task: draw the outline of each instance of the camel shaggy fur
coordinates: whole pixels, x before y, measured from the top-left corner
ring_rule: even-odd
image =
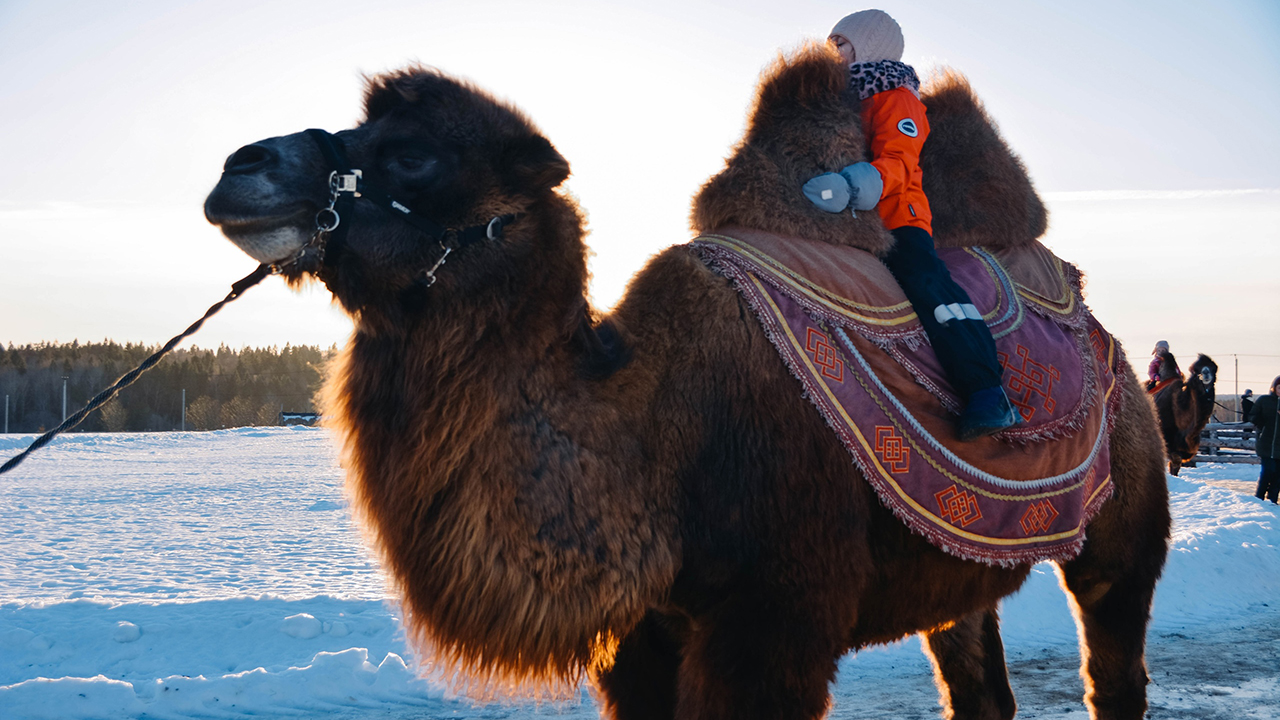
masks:
[[[1201,435],[1212,414],[1216,399],[1215,384],[1218,367],[1214,361],[1201,353],[1189,369],[1189,378],[1185,381],[1178,379],[1152,396],[1167,456],[1169,472],[1176,476],[1183,464],[1193,460],[1199,451]],[[1176,368],[1176,362],[1170,354],[1169,361]]]
[[[570,196],[557,191],[569,165],[524,116],[471,85],[414,66],[370,81],[362,124],[337,135],[353,165],[415,211],[449,227],[474,226],[502,213],[523,213],[500,237],[452,253],[431,288],[418,280],[440,254],[416,229],[365,202],[355,203],[343,252],[317,271],[356,325],[327,386],[327,413],[342,443],[353,505],[396,586],[409,636],[441,672],[473,687],[594,681],[606,717],[618,719],[818,718],[826,712],[839,658],[848,651],[922,632],[949,717],[1012,718],[1015,709],[998,628],[997,602],[1020,587],[1030,568],[1003,568],[957,559],[912,533],[882,505],[788,371],[736,290],[684,246],[671,247],[645,265],[614,312],[602,318],[588,303],[583,214]],[[1125,377],[1120,415],[1111,439],[1115,493],[1092,524],[1082,554],[1059,567],[1080,623],[1088,704],[1098,718],[1140,718],[1145,708],[1144,638],[1153,590],[1164,560],[1169,523],[1162,453],[1152,408],[1133,377]],[[863,158],[863,143],[838,59],[820,45],[777,60],[764,76],[745,139],[696,199],[693,216],[697,230],[732,223],[884,251],[891,240],[872,213],[828,215],[806,205],[798,190],[804,179]],[[326,205],[328,166],[307,136],[299,134],[258,142],[232,155],[205,213],[248,252],[289,232],[306,241],[315,210]],[[1007,228],[1009,243],[1037,232],[1032,212]],[[295,282],[317,267],[303,263],[287,270]],[[947,221],[959,229],[981,220],[966,217]]]

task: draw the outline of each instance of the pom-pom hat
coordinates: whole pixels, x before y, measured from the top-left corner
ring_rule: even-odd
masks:
[[[901,61],[905,44],[899,24],[883,10],[869,9],[851,14],[842,19],[833,27],[830,36],[841,36],[852,44],[856,54],[855,61],[859,63],[886,60]]]

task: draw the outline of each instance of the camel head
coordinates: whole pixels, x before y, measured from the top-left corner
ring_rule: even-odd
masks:
[[[1193,459],[1198,452],[1201,434],[1213,413],[1216,398],[1215,385],[1218,367],[1214,361],[1206,355],[1200,354],[1195,362],[1190,366],[1187,379],[1180,385],[1176,383],[1153,397],[1169,462],[1169,471],[1176,475],[1182,463]]]
[[[505,284],[534,264],[567,261],[568,266],[583,265],[581,244],[554,248],[534,246],[539,215],[528,211],[537,200],[548,197],[570,172],[567,162],[521,113],[469,85],[424,67],[412,67],[368,79],[361,124],[333,135],[351,168],[359,169],[364,181],[416,216],[444,230],[479,226],[482,232],[493,217],[508,215],[517,217],[496,238],[485,236],[465,247],[452,247],[446,263],[436,275],[440,283],[429,293],[422,293],[424,274],[444,256],[442,242],[365,196],[355,200],[340,220],[345,237],[326,248],[322,265],[320,253],[309,250],[299,261],[283,268],[292,284],[311,274],[320,277],[349,312],[360,315],[417,297],[417,303]],[[205,202],[205,216],[242,250],[261,262],[285,262],[297,256],[316,233],[317,213],[330,204],[330,164],[314,135],[300,132],[256,142],[236,150],[226,161],[222,177]],[[579,293],[586,279],[568,279]],[[575,211],[570,208],[572,225],[581,227]]]
[[[829,213],[814,206],[802,195],[802,185],[813,177],[866,159],[858,97],[848,90],[847,71],[837,51],[825,43],[811,43],[788,56],[780,55],[762,74],[745,135],[731,153],[724,169],[705,184],[694,199],[690,223],[695,232],[704,233],[735,226],[857,247],[882,255],[893,243],[875,212]]]
[[[1199,354],[1197,359],[1191,366],[1189,370],[1189,378],[1186,383],[1186,389],[1194,393],[1211,408],[1216,397],[1215,390],[1215,385],[1218,367],[1212,359],[1203,354]]]

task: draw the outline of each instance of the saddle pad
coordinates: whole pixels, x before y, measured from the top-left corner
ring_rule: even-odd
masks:
[[[961,444],[954,435],[960,402],[948,383],[910,304],[883,263],[866,251],[748,230],[729,229],[693,240],[691,246],[714,269],[731,280],[750,305],[772,343],[885,504],[915,532],[957,557],[1006,566],[1075,557],[1083,546],[1086,525],[1112,493],[1108,439],[1119,397],[1116,379],[1125,366],[1123,353],[1082,304],[1079,273],[1037,243],[992,253],[977,247],[938,250],[957,282],[966,289],[992,331],[1004,373],[1005,390],[1023,416],[1023,424],[992,437]]]

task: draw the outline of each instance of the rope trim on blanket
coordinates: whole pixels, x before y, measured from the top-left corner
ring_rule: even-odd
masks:
[[[1086,460],[1073,469],[1055,476],[1029,480],[1009,480],[989,473],[961,459],[924,428],[914,416],[884,385],[864,357],[856,348],[842,328],[835,328],[835,332],[842,340],[846,350],[850,352],[879,391],[915,431],[939,454],[959,468],[992,485],[1009,489],[1035,489],[1069,481],[1085,474],[1096,459],[1106,435],[1100,430],[1106,425],[1107,406],[1103,406],[1103,421]],[[934,467],[947,476],[959,482],[964,482],[937,465],[928,454],[921,452]],[[1113,388],[1108,388],[1107,393],[1108,399]],[[879,400],[874,394],[873,398],[879,405]],[[908,435],[907,440],[915,444]],[[974,486],[975,493],[980,490]],[[852,419],[846,417],[851,424]]]
[[[865,304],[843,297],[815,284],[780,262],[748,245],[728,236],[709,234],[700,236],[697,240],[706,240],[716,244],[725,245],[755,261],[759,264],[787,277],[795,283],[794,288],[820,303],[857,321],[889,325],[901,324],[916,319],[916,314],[907,300],[888,306],[878,306]],[[865,311],[886,314],[907,311],[905,315],[885,321],[841,309],[852,308]]]
[[[1056,300],[1040,294],[1023,285],[1018,284],[1018,292],[1021,297],[1029,302],[1029,308],[1040,316],[1064,326],[1079,329],[1087,326],[1089,313],[1083,299],[1083,276],[1075,266],[1065,262],[1053,255],[1052,260],[1059,276],[1064,280],[1064,289],[1061,297]]]
[[[859,352],[842,328],[837,327],[833,330],[879,392],[907,422],[913,430],[922,436],[934,451],[962,470],[991,485],[1008,489],[1035,489],[1072,481],[1084,475],[1096,459],[1105,439],[1106,418],[1109,408],[1104,403],[1098,432],[1086,460],[1068,471],[1054,476],[1029,480],[1013,480],[999,477],[969,463],[957,456],[925,429],[914,416],[883,384],[863,355]],[[736,283],[752,283],[762,292],[758,303],[755,294],[746,296],[758,316],[768,316],[775,327],[770,340],[783,340],[796,349],[797,354],[813,374],[818,372],[809,361],[802,345],[786,325],[781,311],[764,292],[763,282],[754,276],[742,273],[737,267],[717,265],[717,270]],[[907,435],[914,449],[942,474],[974,491],[995,499],[1007,500],[1015,497],[993,493],[978,486],[972,486],[939,465]],[[826,386],[816,386],[808,390],[825,395],[842,414],[842,418],[857,433],[855,422],[845,414],[839,402]],[[1079,487],[1078,483],[1071,487],[1037,496],[1036,498],[1052,496]],[[796,373],[808,384],[808,374]],[[1114,382],[1107,392],[1108,401],[1115,386]],[[872,399],[880,405],[880,400],[872,393]],[[759,303],[769,303],[764,308]],[[854,376],[862,384],[860,376]]]
[[[992,254],[978,247],[966,247],[965,251],[983,262],[985,270],[995,283],[999,293],[1005,298],[1006,309],[1004,315],[993,322],[987,321],[989,326],[1001,328],[992,332],[993,339],[998,339],[1014,332],[1022,325],[1023,317],[1022,303],[1018,301],[1018,296],[1015,284],[1007,270]],[[1001,304],[998,299],[996,307],[991,313],[993,317]],[[1000,327],[1008,321],[1013,317],[1012,324],[1006,327]]]
[[[1082,549],[1085,538],[1083,530],[1114,492],[1109,474],[1100,481],[1086,501],[1081,519],[1075,528],[1050,535],[1021,539],[984,536],[955,527],[921,506],[893,481],[892,476],[875,458],[866,439],[853,423],[843,426],[817,405],[826,424],[841,437],[849,440],[849,429],[873,463],[869,467],[860,454],[850,452],[853,463],[871,483],[877,494],[896,516],[913,531],[926,537],[932,544],[957,557],[1007,567],[1044,560],[1068,560],[1077,556]],[[761,322],[767,338],[777,347],[782,341],[797,347],[797,341],[780,319],[780,313],[775,307],[764,307],[761,303],[773,304],[767,295],[741,293]],[[782,356],[791,374],[801,382],[806,398],[830,392],[814,382],[812,373],[805,373],[793,365],[789,356]],[[1039,493],[1026,496],[1011,496],[995,493],[963,483],[970,489],[997,500],[1036,500],[1062,494],[1079,487],[1089,479],[1056,492]],[[742,282],[760,283],[759,279],[741,274],[736,268],[715,263],[711,267],[736,285]],[[948,541],[948,537],[1002,547],[999,552],[984,550],[980,547]],[[1071,539],[1066,543],[1046,547],[1045,543]],[[1008,481],[1015,487],[1025,487],[1021,481]],[[1101,427],[1108,427],[1112,423],[1102,422]]]
[[[784,274],[805,284],[787,283],[787,289],[793,290],[793,298],[815,317],[822,318],[834,324],[850,322],[858,323],[867,339],[886,349],[902,344],[913,350],[930,343],[909,302],[890,306],[880,307],[861,304],[829,293],[768,256],[733,238],[721,235],[703,235],[695,241],[694,249],[702,260],[714,268],[733,266],[735,260],[740,259],[758,269],[764,278],[781,281],[780,275]],[[896,325],[866,321],[859,313],[850,312],[823,300],[813,292],[805,291],[809,285],[835,299],[875,311],[902,313]]]

